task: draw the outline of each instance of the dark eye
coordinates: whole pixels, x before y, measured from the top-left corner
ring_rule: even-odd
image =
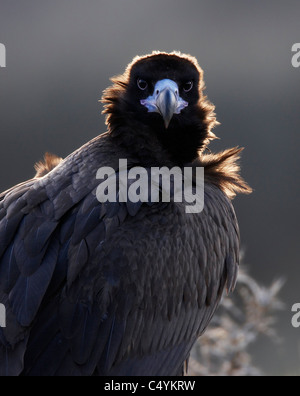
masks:
[[[190,81],[186,83],[183,85],[183,89],[185,93],[186,91],[186,93],[191,91],[194,85],[193,81]]]
[[[138,79],[137,84],[140,90],[144,91],[148,88],[148,84],[145,80],[141,79]]]

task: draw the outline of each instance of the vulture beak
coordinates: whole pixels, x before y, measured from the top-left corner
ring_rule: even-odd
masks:
[[[179,89],[177,83],[169,79],[165,79],[158,82],[155,86],[153,95],[144,100],[141,100],[141,104],[147,108],[149,112],[153,112],[158,113],[163,117],[165,127],[167,130],[174,115],[175,114],[180,114],[182,110],[188,106],[188,102],[184,101],[179,95]]]

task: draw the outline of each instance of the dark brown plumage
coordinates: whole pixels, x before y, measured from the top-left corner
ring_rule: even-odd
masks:
[[[195,341],[205,330],[218,305],[224,289],[233,290],[238,272],[239,250],[239,231],[234,211],[229,199],[237,192],[250,192],[250,187],[241,179],[236,162],[241,150],[233,149],[217,155],[205,155],[205,149],[214,136],[211,129],[217,124],[214,109],[203,94],[203,73],[194,58],[179,54],[156,53],[145,57],[136,58],[123,75],[113,79],[113,86],[105,91],[103,99],[107,116],[108,132],[88,143],[64,160],[46,156],[46,163],[38,165],[36,177],[7,191],[0,196],[0,302],[7,307],[7,328],[0,330],[0,375],[88,375],[176,375],[182,373],[183,366]],[[142,165],[149,172],[152,166],[205,166],[205,209],[200,214],[186,215],[184,203],[145,203],[121,202],[101,204],[96,198],[97,180],[96,175],[99,168],[108,166],[119,172],[119,159],[127,159],[129,168]]]

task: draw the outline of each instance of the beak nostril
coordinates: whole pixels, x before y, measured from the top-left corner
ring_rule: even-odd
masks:
[[[159,95],[160,91],[158,90],[157,89],[156,94]]]

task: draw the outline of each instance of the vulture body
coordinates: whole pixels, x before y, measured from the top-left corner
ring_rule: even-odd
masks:
[[[219,154],[205,154],[206,145],[215,137],[211,131],[216,123],[214,108],[203,95],[203,74],[195,58],[177,53],[155,53],[134,60],[123,74],[113,79],[113,85],[104,92],[103,100],[107,116],[108,132],[88,143],[64,160],[48,156],[45,162],[38,164],[36,177],[11,189],[0,195],[0,302],[6,307],[7,327],[0,329],[0,376],[84,376],[101,375],[144,376],[180,375],[194,343],[207,327],[219,303],[224,289],[233,290],[237,277],[239,257],[239,234],[237,220],[230,200],[236,192],[250,192],[250,187],[240,178],[237,163],[241,149],[231,149]],[[129,169],[139,166],[149,170],[153,167],[205,167],[205,204],[202,213],[187,214],[183,203],[99,202],[96,193],[99,182],[95,176],[100,168],[111,167],[118,173],[119,159],[127,159]]]

